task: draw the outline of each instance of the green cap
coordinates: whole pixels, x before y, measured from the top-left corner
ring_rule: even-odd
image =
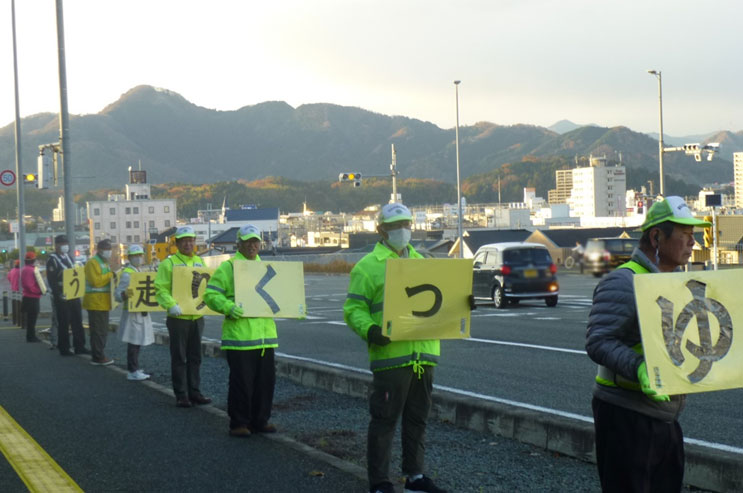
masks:
[[[256,226],[249,224],[242,226],[239,230],[237,234],[237,239],[239,240],[246,241],[253,238],[260,240],[261,238],[261,232]]]
[[[680,196],[669,196],[660,201],[653,204],[648,211],[645,220],[641,226],[641,230],[645,231],[652,227],[664,222],[669,221],[679,224],[685,225],[705,227],[710,227],[711,223],[707,221],[696,219],[692,214],[688,206]]]
[[[178,228],[177,229],[174,236],[177,240],[178,239],[185,237],[196,237],[193,227],[189,226],[182,226]]]
[[[127,256],[139,255],[143,255],[144,251],[143,247],[138,244],[133,244],[128,247],[127,252]]]
[[[378,216],[378,224],[383,224],[405,220],[412,221],[412,215],[409,209],[404,205],[400,203],[389,203],[382,208]]]

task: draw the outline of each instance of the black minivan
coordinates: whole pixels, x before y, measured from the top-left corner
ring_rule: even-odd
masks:
[[[559,290],[556,274],[557,269],[546,247],[539,243],[505,242],[484,245],[476,251],[473,266],[473,294],[476,300],[491,300],[496,308],[505,308],[508,303],[515,304],[524,299],[544,299],[547,306],[552,307],[557,305]]]

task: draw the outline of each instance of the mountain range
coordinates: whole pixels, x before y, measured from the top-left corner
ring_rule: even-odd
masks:
[[[151,183],[209,183],[239,179],[254,180],[270,176],[283,176],[298,180],[336,180],[340,172],[355,171],[370,176],[388,176],[392,143],[397,150],[397,166],[401,177],[434,179],[452,183],[456,181],[454,129],[441,129],[432,123],[402,116],[387,116],[359,108],[325,104],[307,104],[294,108],[282,101],[265,102],[231,111],[219,111],[196,106],[175,92],[150,86],[137,86],[98,113],[70,117],[71,161],[74,168],[72,185],[77,192],[104,187],[120,189],[128,179],[127,169],[141,162]],[[564,120],[549,128],[521,124],[506,126],[485,122],[460,127],[460,170],[463,178],[492,171],[508,163],[518,163],[549,156],[606,156],[629,167],[657,172],[657,141],[647,135],[622,127],[579,126]],[[690,184],[725,183],[732,181],[732,153],[743,148],[743,132],[720,131],[711,134],[702,142],[721,142],[721,153],[710,162],[699,163],[681,153],[668,153],[665,159],[666,175]],[[37,146],[58,141],[58,118],[56,114],[42,113],[22,119],[23,162],[25,170],[36,169]],[[0,169],[15,169],[13,124],[0,128]]]

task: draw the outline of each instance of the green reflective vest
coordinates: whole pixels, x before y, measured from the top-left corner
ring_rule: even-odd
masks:
[[[177,253],[169,256],[159,264],[154,284],[156,291],[156,299],[160,306],[167,310],[177,304],[176,300],[172,296],[172,275],[174,266],[201,267],[206,266],[203,260],[195,254],[190,257]],[[188,320],[195,320],[203,317],[201,315],[182,315],[174,318]]]
[[[351,271],[347,298],[343,306],[345,323],[366,341],[369,328],[373,325],[382,326],[386,259],[399,258],[397,254],[379,241],[373,251],[362,258]],[[385,346],[369,344],[368,349],[371,370],[376,371],[405,366],[436,365],[440,355],[440,340],[423,340],[421,341],[394,341]],[[423,257],[408,244],[409,257],[419,259]]]
[[[250,261],[238,251],[233,258],[222,262],[208,282],[204,295],[204,301],[209,308],[225,315],[222,327],[221,350],[249,350],[278,347],[277,329],[273,318],[246,318],[233,319],[228,316],[235,303],[234,299],[235,291],[233,262]],[[256,261],[260,261],[260,257],[256,256]]]
[[[625,378],[602,365],[598,365],[598,372],[596,376],[596,382],[600,384],[612,387],[620,387],[628,390],[641,391],[640,384]],[[640,264],[634,261],[629,261],[617,267],[617,269],[626,268],[631,270],[636,274],[643,274],[651,272]],[[644,352],[641,342],[631,348],[635,353],[642,355]]]

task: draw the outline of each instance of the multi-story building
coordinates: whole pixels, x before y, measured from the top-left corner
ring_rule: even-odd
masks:
[[[134,243],[145,243],[159,232],[175,226],[176,220],[176,199],[151,199],[150,187],[146,179],[146,171],[140,170],[129,169],[130,182],[125,186],[125,194],[109,194],[106,201],[87,201],[87,214],[89,225],[91,245],[95,244],[102,239],[107,238],[116,244],[128,245]]]
[[[570,196],[573,184],[573,172],[572,168],[567,170],[556,170],[556,188],[548,191],[548,202],[550,205],[559,204],[565,204]]]
[[[622,165],[608,166],[606,157],[598,158],[590,157],[590,167],[578,168],[572,170],[573,185],[569,201],[574,216],[599,217],[626,216],[625,196],[626,190],[626,174],[625,169]]]
[[[735,207],[739,209],[743,208],[743,152],[736,152],[733,154],[734,168],[734,185]]]

